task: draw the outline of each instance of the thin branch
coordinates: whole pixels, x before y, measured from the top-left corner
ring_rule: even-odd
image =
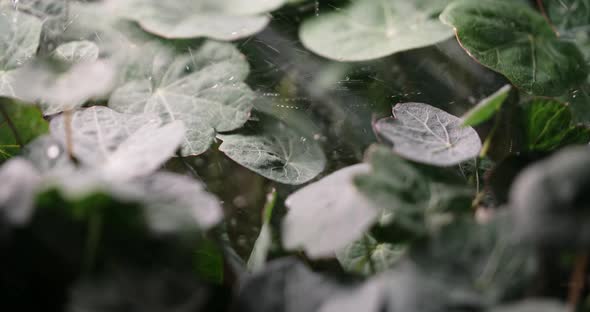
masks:
[[[583,291],[585,286],[586,278],[586,274],[588,263],[588,254],[584,252],[577,255],[575,259],[574,267],[571,275],[569,287],[568,302],[570,307],[570,311],[575,312],[580,300]]]
[[[560,35],[559,31],[557,29],[548,16],[543,3],[543,0],[536,0],[537,6],[538,6],[541,13],[549,25],[552,29],[555,34],[559,37]]]
[[[74,159],[73,153],[73,149],[72,128],[72,112],[71,110],[67,110],[63,112],[64,116],[65,131],[66,139],[66,147],[67,153],[70,159]]]

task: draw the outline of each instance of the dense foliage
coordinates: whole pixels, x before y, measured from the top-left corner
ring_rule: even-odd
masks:
[[[590,4],[588,0],[51,0],[0,0],[0,311],[335,311],[479,311],[502,312],[551,311],[590,311],[588,259],[590,211]]]

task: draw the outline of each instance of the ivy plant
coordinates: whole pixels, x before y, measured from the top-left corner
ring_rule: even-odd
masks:
[[[231,311],[235,312],[428,311],[587,311],[590,306],[588,247],[590,169],[590,2],[586,0],[324,0],[0,0],[0,311]]]

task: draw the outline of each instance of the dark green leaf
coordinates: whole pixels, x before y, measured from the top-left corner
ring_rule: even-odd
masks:
[[[4,101],[0,101],[0,159],[4,159],[16,154],[20,149],[22,144],[27,144],[38,136],[48,132],[48,122],[44,120],[40,110],[35,107],[25,105],[18,102]]]
[[[506,76],[514,85],[527,92],[539,95],[559,95],[564,93],[571,87],[585,80],[588,74],[588,69],[583,55],[575,44],[557,36],[542,15],[525,5],[510,1],[483,0],[479,1],[459,0],[449,5],[441,15],[441,20],[455,28],[458,39],[465,50],[480,63]]]
[[[401,244],[397,245],[378,241],[370,235],[364,235],[363,237],[350,244],[345,248],[337,252],[337,258],[344,269],[348,272],[366,275],[371,275],[385,271],[393,267],[406,253],[407,246]]]
[[[563,146],[570,144],[587,144],[590,140],[590,128],[573,124],[572,115],[568,107],[562,103],[555,100],[543,99],[534,99],[523,104],[523,110],[524,118],[522,122],[524,133],[526,147],[531,151],[551,151]]]
[[[383,225],[390,223],[409,231],[415,235],[423,235],[435,230],[453,220],[455,213],[463,211],[469,211],[471,204],[471,198],[473,191],[466,187],[460,179],[449,172],[412,163],[392,154],[388,148],[381,146],[370,149],[368,157],[372,168],[370,173],[357,176],[355,180],[355,184],[359,190],[385,211],[381,221]]]
[[[560,37],[564,39],[574,41],[585,55],[587,60],[590,61],[590,0],[547,0],[541,2],[544,6],[548,16],[553,25],[556,27]]]

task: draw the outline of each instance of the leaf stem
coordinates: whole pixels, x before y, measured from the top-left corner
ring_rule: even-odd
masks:
[[[487,156],[487,154],[491,145],[493,138],[495,135],[499,126],[500,121],[499,114],[497,114],[495,118],[494,124],[490,132],[486,138],[484,142],[481,150],[479,156],[480,160]]]
[[[558,38],[560,35],[559,31],[557,29],[548,16],[544,5],[543,0],[536,0],[537,5],[542,15],[550,26]]]
[[[570,278],[568,299],[568,303],[572,312],[576,311],[583,290],[585,286],[586,278],[586,274],[588,263],[588,253],[584,252],[576,255],[573,270]]]
[[[67,110],[62,114],[64,114],[64,118],[66,141],[66,150],[68,155],[70,159],[74,159],[73,153],[73,149],[72,128],[72,112],[71,110]]]
[[[15,140],[21,149],[24,145],[24,143],[21,137],[18,132],[17,128],[16,127],[12,121],[8,113],[5,108],[6,103],[7,102],[3,101],[0,104],[0,113],[3,117],[12,133]]]

